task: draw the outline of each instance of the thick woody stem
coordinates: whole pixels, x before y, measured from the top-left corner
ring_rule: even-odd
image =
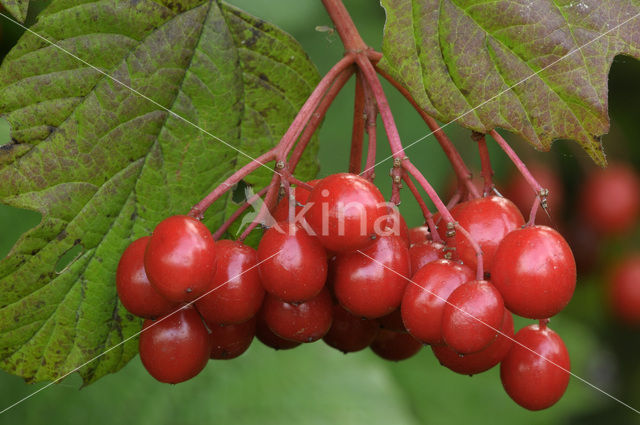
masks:
[[[265,187],[255,194],[246,200],[246,202],[233,213],[219,228],[213,235],[213,239],[217,241],[240,216],[260,198],[267,192],[268,188],[269,187]]]
[[[479,154],[481,163],[481,173],[484,181],[483,196],[487,196],[488,194],[492,192],[494,187],[493,180],[494,173],[492,169],[489,152],[487,146],[484,134],[476,132],[473,132],[471,137],[478,143]]]
[[[324,6],[333,22],[338,33],[347,52],[359,52],[367,49],[367,46],[362,39],[355,26],[349,14],[341,0],[322,0]]]
[[[211,205],[214,202],[241,180],[249,174],[264,164],[274,160],[276,156],[277,147],[270,150],[244,166],[229,177],[222,183],[191,209],[188,215],[198,219],[202,219],[204,213]]]
[[[361,172],[361,166],[363,146],[365,122],[364,111],[365,100],[362,77],[358,70],[356,77],[356,82],[354,106],[353,123],[349,167],[349,173],[358,174]]]
[[[323,98],[315,112],[313,113],[298,142],[293,150],[289,159],[289,169],[293,173],[304,151],[323,119],[328,109],[338,94],[355,71],[355,66],[352,65],[343,71],[336,79],[334,83]]]
[[[472,173],[466,165],[458,151],[442,129],[432,117],[423,110],[415,101],[409,92],[396,81],[386,72],[376,67],[376,72],[393,85],[395,89],[401,93],[420,115],[423,120],[430,129],[450,162],[460,183],[464,185],[469,192],[474,197],[480,197],[479,193],[472,181]]]

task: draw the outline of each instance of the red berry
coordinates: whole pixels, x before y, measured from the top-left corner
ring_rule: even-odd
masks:
[[[392,235],[399,236],[406,244],[408,248],[410,246],[409,229],[404,218],[401,214],[397,206],[389,203],[383,206],[383,211],[382,215],[387,217],[387,222],[383,225],[384,229],[380,231],[379,230],[376,225],[376,233],[382,236],[390,236]],[[381,222],[384,219],[380,218]]]
[[[327,276],[327,254],[317,238],[308,234],[300,227],[295,224],[280,222],[265,232],[258,246],[258,268],[261,281],[266,291],[287,302],[297,302],[307,300],[317,295],[324,286]]]
[[[562,182],[560,178],[553,169],[540,163],[535,163],[531,164],[527,164],[529,171],[542,187],[549,191],[547,198],[547,208],[549,215],[541,208],[537,209],[536,220],[537,224],[541,224],[555,227],[552,222],[557,221],[562,210],[562,202],[564,198],[564,190]],[[526,180],[518,170],[510,178],[508,183],[504,189],[503,194],[514,203],[527,218],[537,195]]]
[[[174,302],[169,301],[162,297],[150,283],[147,277],[144,267],[144,253],[150,237],[146,236],[138,239],[131,243],[123,253],[119,262],[116,274],[116,286],[118,295],[124,307],[131,313],[137,316],[148,318],[155,318],[168,313],[176,309],[179,304]]]
[[[384,359],[392,361],[399,361],[407,359],[415,355],[422,348],[422,344],[409,334],[381,329],[371,345],[371,350],[379,356]]]
[[[411,276],[415,275],[416,272],[425,265],[436,260],[444,258],[445,252],[445,247],[443,244],[432,241],[423,241],[425,242],[415,243],[410,247],[409,251],[411,263]]]
[[[325,288],[316,297],[303,302],[292,304],[281,300],[270,294],[266,296],[264,303],[264,319],[269,328],[277,335],[286,339],[298,342],[313,342],[323,337],[331,329],[333,305],[329,291]]]
[[[371,319],[380,317],[390,313],[399,306],[408,280],[410,265],[408,249],[405,243],[399,236],[384,236],[377,238],[373,245],[359,252],[345,253],[337,256],[335,262],[335,274],[333,280],[333,287],[336,297],[342,306],[353,314]]]
[[[500,374],[502,383],[507,393],[517,404],[530,410],[539,410],[547,408],[556,403],[563,395],[569,382],[570,359],[566,348],[561,338],[553,331],[546,326],[542,328],[537,323],[521,329],[515,336],[516,342],[501,363]]]
[[[636,252],[629,255],[617,264],[612,271],[607,281],[609,299],[613,313],[621,320],[625,323],[632,326],[640,326],[640,253]]]
[[[144,258],[145,270],[150,281],[160,294],[170,301],[181,302],[186,302],[194,300],[206,292],[211,287],[216,270],[216,256],[214,240],[206,226],[199,221],[191,217],[178,215],[169,217],[158,224],[154,230],[147,247]]]
[[[377,318],[376,320],[380,328],[397,332],[407,332],[402,319],[400,308],[398,308],[390,313],[384,316]]]
[[[442,318],[442,336],[445,343],[458,353],[465,354],[477,352],[489,346],[495,339],[502,324],[504,313],[504,303],[499,291],[490,283],[486,281],[471,281],[457,287],[450,295],[443,309]]]
[[[365,319],[353,315],[337,304],[333,305],[333,321],[329,331],[323,338],[326,344],[344,353],[355,352],[359,351],[369,346],[377,334],[379,329],[378,323],[374,320]]]
[[[289,221],[289,197],[285,196],[278,203],[272,215],[275,222],[284,222]],[[304,209],[303,205],[305,205],[309,196],[309,191],[303,187],[296,187],[292,188],[295,201],[295,212],[294,217]],[[313,187],[320,180],[312,180],[307,182],[307,184]]]
[[[208,332],[198,313],[194,308],[189,306],[155,321],[151,320],[145,320],[139,342],[139,349],[141,361],[149,373],[158,381],[173,384],[185,381],[197,375],[206,365],[210,355],[210,341]]]
[[[285,350],[292,349],[300,345],[301,343],[284,339],[276,335],[268,326],[265,321],[263,312],[262,311],[257,315],[256,332],[256,338],[266,346],[270,347],[276,350]]]
[[[567,243],[557,231],[545,226],[534,226],[514,231],[507,235],[497,249],[494,259],[494,268],[491,281],[502,294],[506,308],[518,315],[534,319],[543,319],[555,315],[567,305],[573,294],[576,282],[576,265],[570,248]]]
[[[452,349],[445,344],[435,344],[431,346],[434,353],[442,365],[459,374],[472,375],[486,371],[492,368],[502,361],[513,345],[514,325],[512,314],[505,309],[500,333],[497,337],[489,346],[478,352],[462,355]]]
[[[602,235],[616,235],[624,233],[634,226],[638,218],[640,210],[640,180],[633,169],[623,164],[611,165],[607,168],[596,171],[589,176],[582,187],[580,195],[580,211],[586,223]]]
[[[446,300],[457,287],[469,281],[474,279],[474,272],[467,267],[449,260],[437,260],[424,266],[413,276],[412,281],[407,287],[402,300],[401,311],[403,321],[406,328],[416,339],[428,344],[436,344],[442,341],[441,327],[443,310]]]
[[[221,240],[216,243],[217,259],[217,270],[213,280],[212,289],[209,293],[196,301],[195,306],[207,323],[223,324],[227,325],[245,322],[257,314],[262,304],[265,292],[259,278],[257,264],[257,254],[254,249],[242,243],[228,240]]]
[[[377,187],[367,180],[357,175],[345,173],[340,173],[326,177],[318,182],[311,192],[307,201],[311,205],[306,214],[306,220],[318,237],[325,248],[333,252],[347,252],[365,248],[372,243],[376,233],[376,224],[382,229],[382,224],[379,219],[385,217],[385,211],[380,207],[385,201]]]
[[[510,200],[496,196],[490,196],[483,198],[479,198],[458,204],[451,209],[451,215],[470,235],[478,243],[483,254],[483,266],[486,273],[491,273],[494,254],[502,239],[510,232],[524,225],[524,219],[517,207]],[[477,266],[477,260],[476,253],[467,237],[460,232],[456,232],[453,242],[459,257],[466,265],[475,270]],[[440,226],[441,237],[445,238],[445,226]]]
[[[250,346],[255,335],[256,327],[256,319],[255,317],[243,323],[225,325],[213,324],[209,324],[210,332],[211,349],[210,356],[211,359],[232,359],[237,357],[244,353]]]
[[[409,229],[409,235],[410,245],[418,244],[424,242],[431,240],[431,235],[428,226],[425,225],[416,227]]]

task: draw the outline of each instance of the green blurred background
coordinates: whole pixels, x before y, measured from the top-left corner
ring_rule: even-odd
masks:
[[[0,416],[0,424],[110,424],[114,423],[167,424],[233,423],[238,424],[323,423],[358,424],[466,424],[470,423],[525,424],[640,423],[636,414],[580,380],[572,377],[567,393],[557,405],[543,412],[529,412],[515,405],[502,389],[497,368],[475,377],[460,376],[440,366],[428,347],[407,361],[396,364],[383,361],[367,350],[345,356],[319,342],[286,352],[276,352],[256,342],[239,360],[213,362],[197,377],[176,387],[157,383],[144,370],[137,356],[122,370],[80,390],[80,377],[73,375],[39,393]],[[628,249],[640,249],[638,231],[633,235],[603,243],[602,254],[589,275],[580,275],[576,295],[567,310],[552,320],[551,327],[564,338],[571,355],[574,374],[640,409],[640,371],[637,361],[639,331],[624,328],[610,319],[602,298],[602,272],[612,260]],[[299,40],[323,74],[343,55],[338,35],[317,31],[315,27],[332,25],[319,1],[263,0],[236,0],[230,2],[281,27]],[[610,81],[611,134],[604,138],[605,148],[611,158],[634,162],[636,170],[640,164],[640,145],[635,140],[640,128],[640,63],[620,56],[613,65]],[[320,132],[320,176],[347,170],[354,86],[352,81],[334,103]],[[570,204],[583,175],[593,166],[575,143],[557,142],[550,153],[538,153],[516,139],[513,144],[525,159],[555,164],[568,187],[566,203]],[[452,179],[452,172],[433,137],[428,137],[408,150],[408,154],[441,193]],[[345,0],[366,42],[380,50],[385,13],[374,0]],[[4,257],[19,236],[39,221],[38,214],[0,205],[0,258]],[[386,90],[405,146],[429,133],[425,125],[399,94]],[[0,410],[46,385],[27,385],[19,378],[0,371]],[[446,131],[476,170],[480,165],[469,132],[451,124]],[[0,56],[10,49],[21,33],[20,28],[0,17],[1,39]],[[504,181],[512,171],[504,155],[489,144],[498,181]],[[414,201],[404,192],[401,209],[410,226],[420,224],[420,214]],[[386,195],[390,192],[389,161],[377,167],[377,182]],[[390,155],[380,130],[378,159]],[[9,139],[7,124],[0,121],[0,145]],[[528,324],[524,320],[516,323],[517,328]],[[43,7],[44,2],[38,2],[31,9]]]

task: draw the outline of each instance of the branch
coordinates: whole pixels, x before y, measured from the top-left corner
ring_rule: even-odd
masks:
[[[359,52],[367,49],[367,46],[362,39],[355,26],[347,10],[341,0],[322,0],[323,4],[335,26],[338,33],[347,52]]]

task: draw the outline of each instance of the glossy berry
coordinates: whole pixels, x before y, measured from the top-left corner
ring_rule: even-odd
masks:
[[[235,324],[245,322],[257,314],[262,304],[265,292],[259,278],[257,264],[257,254],[254,249],[240,242],[228,240],[221,240],[216,243],[217,259],[217,270],[213,280],[211,292],[196,301],[195,306],[207,323],[222,324]]]
[[[376,320],[379,325],[381,329],[391,330],[397,332],[407,332],[402,319],[400,308],[398,308],[390,313],[384,316],[377,318]]]
[[[264,303],[264,318],[267,325],[274,333],[282,338],[298,342],[313,342],[323,337],[330,329],[332,322],[333,303],[329,291],[325,288],[315,297],[306,301],[293,304],[285,302],[270,294],[266,296]]]
[[[561,338],[553,331],[546,326],[541,328],[537,323],[521,329],[515,336],[516,342],[501,363],[500,375],[503,386],[509,396],[519,405],[530,410],[539,410],[547,408],[556,403],[563,395],[569,382],[570,361],[568,352]]]
[[[141,361],[148,372],[158,381],[173,384],[185,381],[197,375],[206,365],[211,352],[209,334],[197,311],[192,307],[185,307],[177,312],[166,316],[156,321],[150,320],[145,320],[139,342],[139,349]]]
[[[532,175],[541,186],[549,191],[547,198],[546,197],[548,214],[541,208],[538,209],[536,216],[536,223],[556,227],[552,224],[559,219],[563,207],[564,189],[561,179],[553,169],[541,163],[527,163],[527,167]],[[537,195],[526,180],[518,170],[510,178],[503,192],[504,196],[515,204],[525,217],[528,217],[535,199]]]
[[[432,241],[423,241],[425,242],[416,243],[411,246],[409,250],[411,265],[411,276],[415,275],[416,272],[425,265],[436,260],[444,258],[445,253],[445,247],[443,244]]]
[[[237,357],[244,353],[252,343],[256,330],[256,318],[254,317],[243,323],[226,325],[212,324],[208,324],[210,331],[211,350],[210,355],[210,359],[232,359]]]
[[[312,203],[305,216],[308,223],[314,231],[326,249],[333,252],[347,252],[365,248],[372,243],[375,237],[375,227],[377,220],[385,215],[385,211],[380,207],[385,201],[377,187],[367,180],[357,175],[346,173],[340,173],[326,177],[318,182],[311,192],[307,202]]]
[[[289,197],[284,196],[278,203],[272,214],[273,218],[275,222],[284,222],[289,221]],[[303,187],[292,187],[295,207],[295,212],[294,217],[298,215],[303,209],[306,203],[310,193],[308,190]],[[307,182],[307,184],[313,187],[320,180],[312,180]]]
[[[372,351],[380,357],[387,360],[394,361],[399,361],[407,359],[415,355],[422,348],[422,344],[409,334],[381,329],[370,346]]]
[[[443,310],[446,300],[457,287],[469,281],[474,279],[474,272],[465,266],[449,260],[437,260],[424,266],[413,276],[412,281],[407,287],[402,300],[401,311],[403,321],[406,328],[415,338],[427,344],[436,344],[442,342],[442,335],[441,328]]]
[[[256,338],[265,345],[276,350],[287,350],[292,349],[300,345],[302,343],[284,339],[273,333],[266,323],[262,311],[257,315],[256,330]]]
[[[379,329],[378,323],[374,320],[370,320],[355,316],[347,311],[338,304],[334,304],[333,309],[333,321],[330,330],[323,338],[324,342],[328,345],[344,353],[355,352],[359,351],[369,346],[377,334]]]
[[[431,235],[428,226],[425,225],[416,227],[409,229],[409,235],[410,245],[412,245],[424,242],[431,240]]]
[[[144,253],[150,237],[147,236],[137,239],[128,246],[122,255],[117,268],[116,277],[116,286],[118,295],[124,307],[131,313],[137,316],[145,318],[155,318],[166,314],[176,309],[179,304],[174,302],[169,301],[162,297],[150,283],[147,277],[144,267]]]
[[[265,232],[258,246],[258,270],[262,284],[266,291],[287,302],[297,302],[307,300],[317,295],[323,287],[327,276],[327,254],[317,238],[308,234],[300,227],[293,223],[280,222]]]
[[[501,327],[504,315],[504,305],[502,297],[497,289],[490,283],[486,281],[471,281],[457,287],[450,295],[443,309],[442,318],[442,333],[443,341],[451,348],[461,354],[465,354],[477,352],[489,346],[497,336],[497,332]]]
[[[640,210],[640,179],[632,168],[622,164],[614,164],[604,169],[598,170],[592,173],[583,184],[580,194],[580,212],[585,222],[599,233],[603,235],[616,235],[621,234],[633,227],[639,216]]]
[[[397,206],[389,203],[386,205],[381,206],[382,210],[382,215],[375,224],[374,231],[381,236],[391,236],[389,235],[399,236],[406,244],[408,248],[410,246],[409,229],[404,218],[401,214]]]
[[[491,273],[494,254],[502,239],[510,232],[524,225],[524,218],[516,206],[508,199],[496,196],[490,196],[483,198],[479,198],[457,204],[450,212],[453,217],[470,235],[478,243],[483,254],[483,266],[486,273]],[[451,245],[456,246],[456,252],[463,263],[475,270],[477,263],[476,253],[467,237],[460,232],[456,232]],[[446,226],[440,226],[441,237],[445,238]]]
[[[216,253],[214,240],[206,226],[199,221],[191,217],[178,215],[166,218],[156,226],[150,239],[144,257],[145,270],[150,281],[160,294],[170,301],[181,302],[186,302],[194,300],[211,288],[216,269]]]
[[[500,333],[496,338],[489,346],[478,352],[462,355],[445,344],[435,344],[431,346],[433,353],[442,365],[457,373],[467,375],[472,375],[484,372],[494,367],[503,360],[513,345],[514,325],[512,314],[505,309]]]
[[[576,265],[569,245],[556,230],[545,226],[533,226],[514,231],[507,235],[499,246],[494,258],[494,268],[491,281],[502,294],[506,308],[518,315],[534,319],[543,319],[555,315],[567,305],[573,294],[576,282]]]
[[[628,255],[614,267],[607,280],[608,297],[613,314],[623,322],[631,326],[640,326],[640,253],[636,252]]]
[[[399,306],[407,283],[410,270],[409,252],[406,243],[398,236],[385,236],[377,238],[373,245],[359,252],[345,253],[337,256],[334,265],[333,289],[336,297],[342,306],[355,315],[372,319],[380,317],[390,313]]]

